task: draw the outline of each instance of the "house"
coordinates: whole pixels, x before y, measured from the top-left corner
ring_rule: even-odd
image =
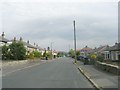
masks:
[[[36,50],[42,54],[40,55],[43,55],[45,51],[46,50],[40,47],[41,46],[36,45]]]
[[[111,57],[110,56],[111,60],[115,61],[120,59],[120,43],[115,43],[115,45],[109,48],[109,50]]]
[[[0,41],[1,45],[0,43],[1,46],[6,45],[8,45],[8,41],[9,42],[11,41],[5,38],[5,37],[4,31],[0,37]]]
[[[87,46],[86,46],[80,50],[80,54],[81,56],[85,56],[89,55],[91,50],[93,49],[91,48],[90,48]]]
[[[21,36],[19,40],[16,40],[16,38],[15,36],[13,40],[10,41],[12,42],[16,41],[16,42],[20,42],[18,41],[22,42],[27,51],[26,54],[27,55],[28,55],[37,49],[36,48],[36,47],[30,44],[29,41],[29,39],[27,42],[23,41],[22,37]]]
[[[97,56],[102,55],[104,56],[106,54],[107,55],[109,51],[108,52],[108,47],[110,46],[106,45],[102,45],[104,46],[99,46],[97,49],[96,47],[89,52],[92,54],[96,54]]]
[[[28,55],[34,51],[37,50],[37,47],[34,46],[30,44],[29,40],[26,42],[22,41],[22,42],[25,47],[27,51],[27,55]]]
[[[110,60],[111,59],[111,55],[109,50],[110,48],[111,47],[107,45],[106,49],[104,51],[104,59],[106,60]]]
[[[58,53],[55,49],[52,53],[52,54],[54,57],[55,58],[56,58]]]

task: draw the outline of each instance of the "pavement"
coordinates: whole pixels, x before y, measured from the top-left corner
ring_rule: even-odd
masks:
[[[36,65],[16,71],[12,73],[6,74],[6,75],[2,77],[2,87],[5,88],[92,88],[90,89],[94,90],[94,88],[93,86],[76,67],[73,63],[73,59],[67,58],[59,58],[59,59],[48,61],[44,63]]]
[[[85,77],[86,75],[86,78],[90,80],[90,82],[94,84],[97,88],[101,89],[105,88],[103,89],[108,88],[118,88],[118,76],[110,73],[108,73],[99,69],[93,65],[84,65],[83,62],[79,61],[77,62],[77,66],[80,71],[80,72],[84,74]]]

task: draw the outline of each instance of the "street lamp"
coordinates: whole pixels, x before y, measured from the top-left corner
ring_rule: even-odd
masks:
[[[51,42],[51,61],[52,59],[52,46],[53,42]]]
[[[75,20],[73,21],[74,31],[74,45],[75,57],[75,62],[73,63],[77,63],[77,59],[76,52],[76,35],[75,24]]]

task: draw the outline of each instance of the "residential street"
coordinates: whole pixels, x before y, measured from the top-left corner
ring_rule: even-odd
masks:
[[[74,64],[73,65],[72,59],[68,58],[60,58],[57,60],[49,61],[45,63],[28,68],[17,71],[13,73],[11,73],[5,76],[4,75],[2,79],[3,83],[3,88],[93,88],[93,87],[89,81],[81,74]]]

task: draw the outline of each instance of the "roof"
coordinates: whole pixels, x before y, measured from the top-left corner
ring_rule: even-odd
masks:
[[[31,44],[24,41],[21,41],[24,45],[30,48],[35,48],[36,50],[36,47],[32,45]],[[15,40],[9,40],[13,42]],[[16,40],[18,42],[21,40]]]
[[[109,48],[111,49],[108,50],[113,51],[119,51],[120,49],[120,43],[115,43],[115,45]]]
[[[80,51],[82,49],[78,49],[75,51]]]
[[[0,42],[3,42],[6,43],[11,41],[1,36],[0,37]]]
[[[95,53],[95,52],[99,53],[103,53],[104,51],[108,51],[109,50],[109,46],[107,45],[103,45],[105,46],[101,46],[90,51],[90,53]]]
[[[86,46],[87,47],[85,47],[79,51],[85,52],[87,52],[93,49],[91,48],[90,48]]]
[[[36,47],[26,42],[22,41],[22,43],[28,47],[33,48],[37,49],[36,48]]]

